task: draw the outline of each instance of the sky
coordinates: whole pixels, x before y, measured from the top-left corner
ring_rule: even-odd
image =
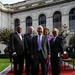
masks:
[[[0,2],[2,2],[4,4],[10,4],[22,1],[25,1],[23,0],[0,0]]]

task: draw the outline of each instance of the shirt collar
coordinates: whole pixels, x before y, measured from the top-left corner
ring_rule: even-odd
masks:
[[[44,35],[38,35],[38,38],[40,36],[41,37]]]
[[[20,33],[19,33],[16,31],[17,34],[22,34]]]

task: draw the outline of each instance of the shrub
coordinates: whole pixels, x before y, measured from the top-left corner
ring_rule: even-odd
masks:
[[[70,38],[69,43],[71,45],[75,45],[75,35],[74,35]]]
[[[74,60],[75,58],[75,53],[68,53],[69,57],[73,58]]]
[[[9,43],[10,33],[14,31],[10,28],[2,28],[4,29],[0,29],[0,42],[2,42],[4,44],[8,44]]]
[[[0,54],[0,58],[9,58],[9,54]]]

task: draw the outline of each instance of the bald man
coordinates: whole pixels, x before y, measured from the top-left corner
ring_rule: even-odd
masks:
[[[30,25],[28,33],[24,35],[24,41],[25,53],[26,65],[26,75],[30,75],[31,72],[32,74],[32,67],[31,69],[33,61],[31,57],[31,49],[32,39],[35,35],[34,32],[34,28],[31,26]]]
[[[59,75],[60,74],[60,70],[61,60],[61,56],[63,56],[64,47],[63,44],[63,40],[59,35],[58,37],[59,31],[57,28],[54,28],[52,32],[52,33],[54,37],[50,42],[51,52],[51,59],[52,71],[52,75]]]
[[[11,50],[14,63],[14,75],[22,75],[24,62],[24,43],[23,38],[21,34],[22,30],[21,26],[17,26],[16,31],[16,32],[10,34],[10,46]]]
[[[38,35],[34,37],[33,36],[32,43],[32,50],[31,48],[32,51],[31,52],[33,60],[33,75],[38,75],[39,67],[39,63],[41,63],[42,75],[47,75],[46,64],[46,60],[49,56],[50,58],[50,48],[49,43],[47,37],[43,35],[43,28],[40,24],[37,29]]]

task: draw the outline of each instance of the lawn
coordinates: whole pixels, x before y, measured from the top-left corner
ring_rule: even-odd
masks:
[[[4,59],[0,58],[0,72],[10,65],[10,60],[8,59]]]
[[[75,58],[74,60],[74,65],[75,67]],[[72,64],[73,65],[72,61],[70,64]]]
[[[10,65],[10,60],[8,59],[4,59],[0,58],[0,72]],[[75,63],[75,58],[74,61]],[[69,63],[72,64],[74,63]]]

